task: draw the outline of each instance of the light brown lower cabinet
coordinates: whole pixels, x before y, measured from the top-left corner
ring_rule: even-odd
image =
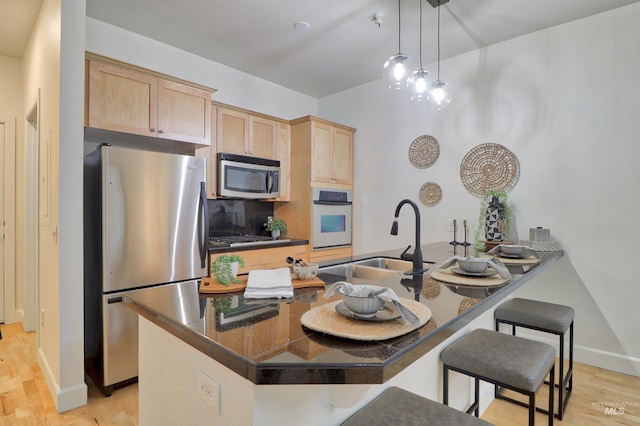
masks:
[[[234,252],[233,253],[241,256],[245,261],[245,266],[239,269],[239,274],[243,274],[247,273],[251,270],[260,269],[268,269],[289,266],[286,262],[286,258],[290,256],[296,259],[300,258],[307,262],[309,261],[309,245],[294,245],[292,246],[258,249]],[[209,257],[212,263],[219,255],[219,254],[213,254]],[[223,253],[227,255],[232,253]]]

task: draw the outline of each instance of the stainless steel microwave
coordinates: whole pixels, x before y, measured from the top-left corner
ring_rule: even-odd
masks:
[[[218,153],[217,158],[218,167],[217,190],[217,196],[258,199],[278,198],[279,194],[280,162],[276,160],[256,157],[225,153]]]

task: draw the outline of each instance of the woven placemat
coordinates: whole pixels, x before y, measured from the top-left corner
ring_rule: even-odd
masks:
[[[452,272],[450,268],[446,269],[439,269],[432,272],[431,277],[436,280],[451,284],[481,287],[489,287],[502,285],[508,282],[510,280],[502,278],[499,274],[485,277],[477,277],[465,276]]]
[[[513,258],[498,256],[483,255],[482,258],[492,258],[494,257],[500,260],[503,264],[508,265],[524,265],[531,266],[536,265],[540,263],[540,259],[532,255],[525,258]]]
[[[460,170],[460,175],[463,183],[469,192],[477,196],[483,196],[492,190],[497,191],[503,191],[507,192],[513,188],[518,180],[520,172],[520,166],[517,157],[509,150],[501,145],[493,143],[485,143],[477,146],[473,148],[466,154],[461,163]]]
[[[349,318],[338,313],[335,307],[341,300],[316,307],[304,313],[300,320],[303,325],[312,330],[339,337],[364,341],[381,341],[406,334],[421,327],[431,319],[431,310],[421,303],[410,299],[400,298],[402,304],[419,317],[420,325],[413,326],[405,322],[401,317],[391,321],[369,321]]]

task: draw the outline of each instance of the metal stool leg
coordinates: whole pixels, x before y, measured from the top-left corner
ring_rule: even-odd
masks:
[[[448,376],[449,370],[447,366],[443,366],[443,403],[444,405],[448,405]]]

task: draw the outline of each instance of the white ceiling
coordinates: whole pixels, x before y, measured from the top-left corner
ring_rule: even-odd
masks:
[[[87,0],[87,15],[94,18],[163,42],[314,97],[321,97],[380,78],[383,64],[389,56],[398,53],[398,0],[325,0],[321,1],[281,0]],[[450,57],[542,29],[640,1],[636,0],[451,0],[441,7],[441,58]],[[22,9],[40,5],[43,0],[0,0],[0,54],[21,57],[25,44],[24,26],[32,25],[33,14],[25,13],[24,24],[16,25]],[[419,63],[419,0],[401,0],[401,51],[408,55],[412,66],[417,67]],[[423,0],[423,42],[422,57],[425,68],[433,72],[437,56],[437,9]],[[377,12],[385,13],[380,28],[369,19]],[[293,24],[305,20],[311,26],[307,31],[294,30]],[[446,81],[446,67],[440,70]]]

